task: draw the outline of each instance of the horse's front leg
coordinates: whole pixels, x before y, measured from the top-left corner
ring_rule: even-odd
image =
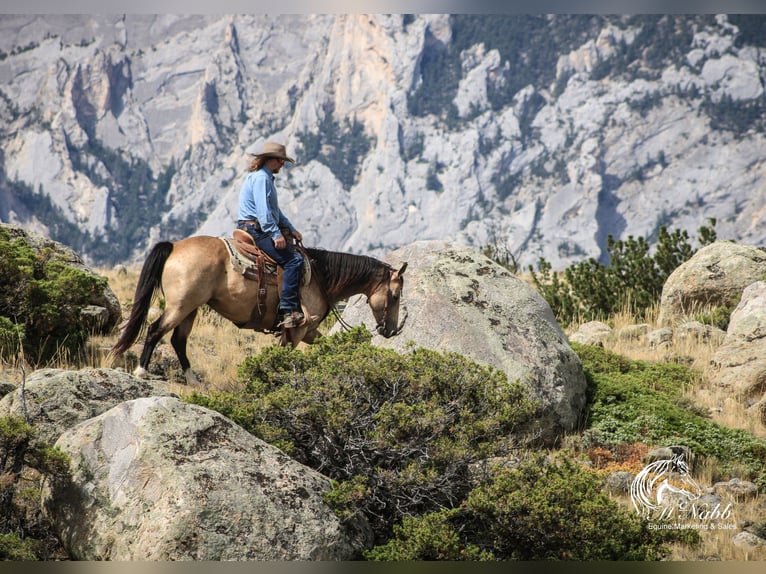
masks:
[[[297,347],[299,343],[304,342],[310,345],[318,335],[318,326],[321,321],[319,316],[310,314],[309,310],[304,305],[303,309],[304,315],[309,318],[302,324],[297,327],[287,329],[283,329],[280,340],[280,346],[292,345],[293,348]]]
[[[309,328],[303,338],[303,342],[307,344],[313,344],[317,338],[322,336],[317,328]]]
[[[303,326],[293,328],[283,329],[280,341],[280,346],[285,346],[290,345],[294,348],[303,341],[307,331],[307,327]]]

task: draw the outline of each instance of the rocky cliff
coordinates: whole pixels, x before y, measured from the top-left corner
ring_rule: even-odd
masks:
[[[239,189],[252,147],[264,139],[285,141],[300,162],[279,176],[282,208],[313,246],[378,255],[420,239],[443,239],[475,245],[497,244],[524,266],[544,257],[558,267],[590,257],[602,258],[607,236],[653,236],[662,224],[694,232],[710,218],[716,218],[719,237],[760,245],[766,236],[766,143],[764,139],[766,56],[762,16],[489,16],[324,14],[320,15],[164,15],[109,16],[1,15],[0,26],[0,219],[40,231],[77,249],[91,262],[108,264],[141,259],[155,241],[197,234],[225,235],[233,227]]]

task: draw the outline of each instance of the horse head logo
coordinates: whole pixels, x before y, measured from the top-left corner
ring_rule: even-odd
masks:
[[[692,479],[688,464],[684,460],[684,454],[678,454],[669,459],[662,459],[651,463],[642,469],[632,482],[630,490],[631,498],[634,507],[639,514],[646,517],[682,502],[689,502],[697,499],[701,496],[702,491],[698,484]]]

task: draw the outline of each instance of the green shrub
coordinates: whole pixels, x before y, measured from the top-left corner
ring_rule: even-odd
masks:
[[[506,454],[517,445],[514,436],[534,411],[534,406],[521,384],[509,381],[503,372],[474,363],[457,354],[415,349],[405,355],[371,345],[371,335],[361,327],[325,338],[303,351],[279,347],[265,348],[260,355],[248,358],[240,367],[240,379],[246,386],[244,392],[192,396],[188,400],[220,411],[257,436],[285,450],[289,455],[336,481],[336,492],[330,497],[341,515],[363,512],[371,522],[380,540],[389,537],[393,525],[406,515],[426,512],[458,504],[470,490],[469,465],[488,457]]]
[[[714,458],[722,474],[744,473],[762,489],[766,488],[766,441],[742,430],[729,428],[715,423],[696,409],[690,408],[683,394],[701,375],[687,366],[671,363],[658,364],[641,361],[631,361],[598,347],[572,343],[572,347],[581,359],[588,384],[588,412],[583,441],[586,446],[614,447],[621,444],[639,442],[661,445],[686,445],[695,455]]]
[[[738,301],[727,305],[716,306],[706,313],[695,314],[694,319],[704,324],[711,325],[725,331],[727,330],[730,318],[738,303]]]
[[[459,534],[460,521],[464,514],[459,508],[453,508],[418,516],[404,516],[401,524],[394,525],[394,537],[385,544],[375,547],[364,554],[368,560],[382,561],[447,560],[494,560],[494,555],[490,552],[482,549]]]
[[[43,480],[66,480],[69,476],[69,458],[59,450],[36,439],[33,428],[22,417],[0,417],[0,560],[46,560],[52,553],[61,554],[60,544],[52,532],[48,521],[43,512],[40,502]]]
[[[104,278],[76,269],[57,259],[53,250],[36,251],[21,239],[12,239],[7,231],[0,229],[0,357],[13,360],[22,348],[27,360],[34,364],[47,363],[61,354],[76,354],[84,346],[89,334],[80,314],[83,307],[89,303],[93,294],[104,289],[106,282]]]
[[[0,533],[0,559],[14,561],[30,561],[37,560],[38,556],[36,552],[36,545],[34,540],[23,538],[17,533]]]
[[[602,320],[624,310],[640,316],[659,300],[665,281],[674,270],[694,254],[685,231],[676,230],[671,233],[664,226],[659,229],[656,250],[650,255],[650,245],[648,239],[629,236],[627,240],[616,240],[610,235],[607,239],[606,250],[610,261],[606,266],[593,258],[565,268],[563,280],[543,257],[539,260],[537,272],[532,265],[529,269],[535,286],[548,303],[559,321],[566,325],[576,321]],[[716,240],[715,219],[709,219],[710,227],[704,226],[699,229],[698,243],[703,246]]]
[[[652,560],[661,558],[666,554],[665,543],[675,540],[694,543],[699,540],[697,532],[660,532],[648,529],[647,523],[633,513],[623,509],[601,490],[601,480],[595,473],[563,456],[550,463],[542,454],[512,469],[496,468],[488,482],[475,488],[459,508],[407,519],[398,527],[392,540],[367,552],[366,557],[375,560],[480,559],[509,560]]]

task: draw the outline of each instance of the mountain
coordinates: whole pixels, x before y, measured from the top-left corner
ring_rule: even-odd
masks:
[[[762,15],[364,15],[360,14],[238,15],[5,15],[0,16],[0,219],[43,233],[76,249],[90,265],[140,261],[155,241],[197,234],[226,235],[234,227],[239,189],[249,162],[248,152],[265,140],[283,141],[299,162],[278,175],[281,206],[310,245],[379,256],[419,239],[446,239],[479,247],[491,244],[525,266],[545,257],[557,269],[589,257],[604,260],[607,235],[655,237],[661,226],[687,230],[691,238],[714,217],[719,238],[761,245],[766,237],[766,18]]]

